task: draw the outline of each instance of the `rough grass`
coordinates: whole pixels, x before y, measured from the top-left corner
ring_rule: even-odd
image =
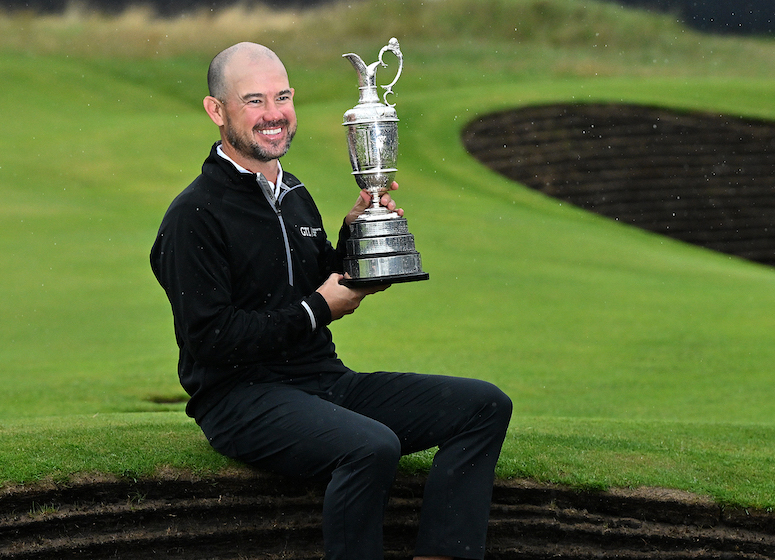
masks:
[[[133,6],[117,16],[87,10],[75,1],[63,15],[41,15],[30,12],[7,12],[0,20],[0,45],[7,51],[41,54],[64,54],[88,59],[202,57],[209,61],[213,53],[240,40],[252,40],[269,44],[297,67],[338,67],[338,60],[330,55],[383,42],[382,37],[395,36],[412,49],[416,64],[434,66],[454,52],[454,62],[464,64],[475,61],[482,69],[521,73],[602,75],[623,74],[721,75],[758,77],[773,66],[771,40],[704,35],[680,25],[673,16],[624,8],[609,2],[566,0],[434,0],[425,2],[374,0],[326,4],[305,10],[278,10],[254,4],[215,9],[198,9],[172,17],[158,17],[149,7]]]

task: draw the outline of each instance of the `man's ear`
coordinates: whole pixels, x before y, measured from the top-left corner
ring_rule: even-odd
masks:
[[[219,127],[224,126],[224,121],[222,113],[224,109],[222,104],[217,98],[210,96],[204,97],[203,104],[204,108],[211,120]]]

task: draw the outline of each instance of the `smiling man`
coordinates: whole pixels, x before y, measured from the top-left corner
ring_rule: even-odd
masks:
[[[361,373],[348,369],[337,356],[328,324],[356,310],[363,298],[385,288],[352,289],[340,283],[348,225],[370,205],[370,194],[362,192],[344,220],[336,250],[328,240],[317,207],[302,182],[282,168],[279,160],[288,150],[297,127],[292,90],[283,64],[270,49],[251,43],[240,43],[215,56],[208,72],[209,95],[204,99],[204,109],[219,129],[221,140],[214,144],[199,176],[172,202],[163,219],[151,253],[151,267],[170,300],[179,352],[178,378],[191,397],[185,410],[195,419],[216,451],[252,465],[290,476],[321,478],[328,481],[323,508],[324,542],[327,560],[378,560],[383,557],[382,528],[384,509],[401,455],[438,447],[426,484],[416,550],[418,557],[483,558],[494,472],[511,413],[511,400],[491,383],[471,379],[397,372]],[[380,203],[402,215],[388,193]]]

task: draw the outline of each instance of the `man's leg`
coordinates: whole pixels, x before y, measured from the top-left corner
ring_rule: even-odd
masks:
[[[439,447],[426,483],[416,554],[422,556],[450,556],[475,559],[483,557],[494,479],[494,470],[510,419],[512,407],[510,399],[494,385],[478,380],[431,375],[376,373],[345,376],[333,387],[328,398],[386,425],[399,437],[404,454],[435,446]]]
[[[284,385],[245,384],[238,387],[199,422],[214,449],[225,455],[268,470],[291,476],[308,477],[331,477],[324,497],[323,528],[327,560],[380,560],[383,556],[382,526],[384,510],[400,456],[400,444],[395,434],[383,424],[309,394],[298,388]]]

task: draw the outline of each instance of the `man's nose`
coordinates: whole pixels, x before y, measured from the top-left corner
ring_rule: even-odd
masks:
[[[282,120],[285,118],[283,113],[280,107],[277,103],[269,101],[265,106],[265,110],[262,116],[263,120],[267,121],[271,121]]]

